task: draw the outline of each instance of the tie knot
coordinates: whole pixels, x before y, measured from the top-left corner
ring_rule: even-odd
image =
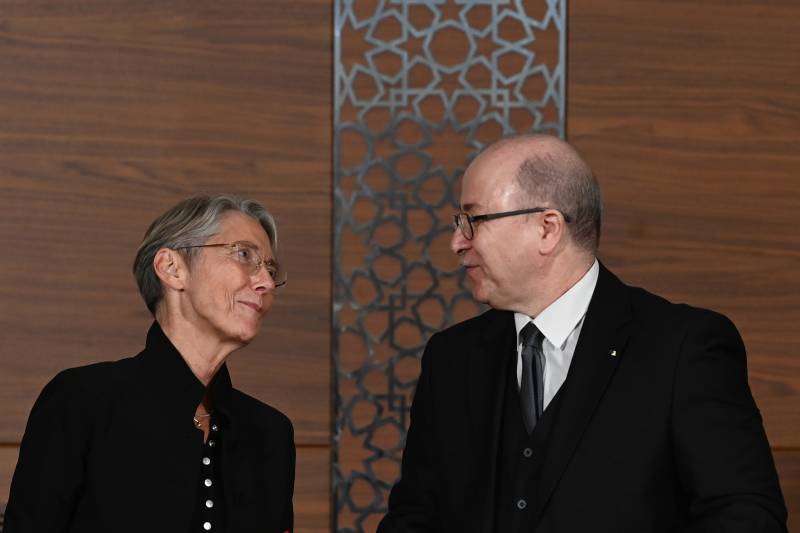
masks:
[[[540,348],[543,340],[543,336],[533,322],[530,322],[524,326],[520,332],[520,339],[523,346],[531,346],[535,348]]]

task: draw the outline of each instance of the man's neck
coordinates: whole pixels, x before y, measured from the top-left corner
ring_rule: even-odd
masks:
[[[594,263],[596,257],[592,254],[576,254],[571,257],[562,256],[544,266],[536,286],[531,292],[534,296],[520,309],[515,311],[534,317],[562,296],[579,281],[585,276]]]

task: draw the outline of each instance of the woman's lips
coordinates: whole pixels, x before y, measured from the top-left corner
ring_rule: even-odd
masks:
[[[262,309],[261,305],[251,302],[243,301],[239,302],[243,304],[248,307],[249,307],[258,313],[261,313]]]

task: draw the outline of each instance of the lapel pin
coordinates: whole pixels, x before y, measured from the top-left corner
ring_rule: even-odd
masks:
[[[613,350],[610,350],[609,355],[612,357],[616,357],[617,355],[617,351],[615,349],[611,349]]]

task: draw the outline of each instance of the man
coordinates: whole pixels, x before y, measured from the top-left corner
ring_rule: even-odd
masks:
[[[402,476],[389,497],[389,510],[378,529],[379,533],[422,532],[634,532],[689,531],[786,532],[786,511],[762,421],[748,387],[744,346],[733,324],[721,315],[664,300],[641,289],[625,286],[596,260],[601,214],[599,185],[573,147],[555,137],[530,135],[503,140],[488,148],[468,168],[462,180],[461,206],[451,244],[470,280],[474,298],[493,307],[488,312],[434,335],[426,346],[403,459]]]

